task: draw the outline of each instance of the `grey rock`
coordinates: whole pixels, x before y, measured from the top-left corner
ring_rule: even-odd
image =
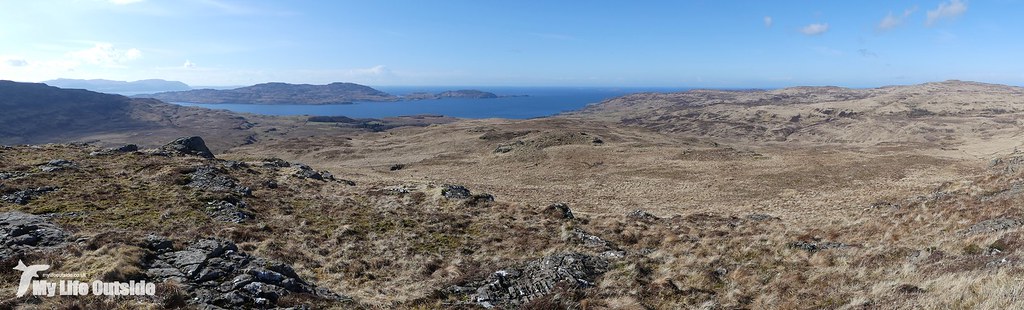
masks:
[[[635,220],[648,221],[655,221],[661,219],[656,216],[643,210],[638,209],[630,212],[626,214],[627,218]]]
[[[150,254],[146,264],[146,273],[156,281],[178,281],[193,297],[191,301],[199,309],[275,308],[279,298],[290,294],[306,293],[318,298],[346,302],[351,302],[350,298],[337,294],[303,281],[290,266],[279,262],[252,256],[239,251],[235,243],[213,239],[197,240],[183,250]]]
[[[319,171],[315,170],[308,166],[303,164],[295,164],[295,166],[299,168],[293,175],[296,177],[303,179],[311,179],[325,181],[332,181],[336,178],[330,173],[326,171]]]
[[[463,186],[458,185],[444,184],[441,193],[444,197],[452,199],[467,199],[472,196],[470,190]]]
[[[556,203],[548,206],[544,209],[544,213],[550,217],[558,219],[573,219],[574,216],[568,205],[564,203]]]
[[[206,166],[198,168],[195,172],[189,174],[190,181],[187,186],[210,192],[232,193],[245,197],[253,196],[250,188],[239,184],[237,180],[233,178],[224,171],[218,168]]]
[[[2,201],[21,205],[25,205],[34,199],[44,194],[57,190],[56,187],[47,186],[37,188],[24,190],[15,192],[11,194],[0,196],[0,201]]]
[[[205,158],[212,159],[216,157],[214,155],[209,149],[202,138],[197,136],[193,136],[189,137],[185,137],[179,138],[167,144],[160,148],[160,151],[173,155],[186,155],[199,156]]]
[[[565,253],[548,256],[518,265],[505,268],[498,270],[482,281],[459,285],[458,290],[449,288],[448,292],[462,292],[471,291],[470,299],[479,305],[485,307],[515,307],[523,305],[531,300],[549,293],[557,286],[561,284],[571,289],[582,289],[593,286],[599,276],[606,272],[609,266],[608,260],[604,258],[580,253]]]
[[[1003,218],[1002,217],[982,221],[975,224],[961,232],[968,235],[1000,231],[1024,225],[1024,220],[1011,218]]]
[[[843,248],[848,246],[847,244],[839,242],[821,241],[798,241],[792,242],[789,246],[793,248],[801,249],[810,252],[814,252],[822,250],[830,249]]]
[[[0,213],[0,260],[4,260],[10,257],[21,253],[63,246],[67,241],[68,234],[56,225],[39,216],[16,211]]]
[[[77,167],[77,165],[70,161],[62,159],[55,159],[50,161],[39,166],[41,171],[46,172],[55,172],[64,170],[68,169],[72,169]]]

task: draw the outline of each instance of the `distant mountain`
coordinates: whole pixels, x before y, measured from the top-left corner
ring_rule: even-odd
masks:
[[[165,101],[214,104],[229,103],[270,104],[343,104],[355,101],[396,101],[400,98],[367,86],[351,83],[334,83],[322,85],[275,83],[265,83],[234,89],[222,90],[204,89],[185,91],[166,92],[133,96],[139,98],[153,98]]]
[[[478,90],[457,90],[453,91],[446,91],[436,94],[425,92],[421,92],[411,93],[403,96],[403,99],[410,100],[427,100],[431,99],[454,98],[480,99],[499,98],[496,94]]]
[[[218,149],[243,144],[255,129],[250,130],[253,126],[246,118],[231,112],[181,106],[150,99],[134,99],[119,95],[101,93],[79,89],[64,89],[37,83],[24,83],[0,80],[0,138],[0,144],[37,144],[55,142],[79,141],[92,139],[138,141],[151,141],[165,142],[176,137],[202,134],[213,137],[211,147]]]
[[[190,86],[182,82],[176,81],[170,81],[159,79],[149,79],[130,82],[99,79],[84,80],[82,79],[57,79],[43,82],[48,85],[62,88],[77,89],[84,89],[98,92],[124,94],[127,95],[133,94],[158,92],[191,90]]]

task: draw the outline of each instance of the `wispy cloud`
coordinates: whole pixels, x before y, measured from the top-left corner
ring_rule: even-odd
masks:
[[[862,57],[871,58],[877,58],[878,56],[877,54],[867,49],[859,49],[858,52]]]
[[[87,49],[70,52],[68,56],[73,60],[90,64],[106,66],[119,66],[126,62],[138,59],[142,57],[142,52],[137,48],[121,49],[115,48],[111,43],[95,43],[93,47]]]
[[[911,16],[917,9],[916,6],[909,9],[904,10],[903,14],[899,15],[895,15],[890,11],[879,23],[876,28],[877,31],[884,31],[892,29],[899,26],[903,24],[905,20]]]
[[[811,24],[804,27],[800,29],[800,32],[806,35],[819,35],[824,33],[828,31],[830,27],[827,23],[814,23],[816,24]]]
[[[192,69],[197,67],[197,65],[189,60],[185,60],[185,61],[182,66],[182,68],[188,69]]]
[[[28,61],[24,59],[8,59],[4,62],[9,66],[14,67],[24,67],[28,65]]]
[[[773,23],[773,18],[770,16],[765,16],[763,19],[763,24],[764,22],[765,27],[769,28],[772,27]]]
[[[124,5],[142,2],[145,0],[109,0],[109,2],[118,5]]]
[[[393,73],[390,69],[383,65],[379,65],[369,68],[352,69],[349,73],[354,76],[361,77],[384,77],[393,75]]]
[[[968,10],[967,3],[960,0],[951,0],[947,2],[940,3],[936,9],[927,11],[927,18],[925,24],[927,26],[932,26],[937,22],[944,19],[952,19],[964,14]]]

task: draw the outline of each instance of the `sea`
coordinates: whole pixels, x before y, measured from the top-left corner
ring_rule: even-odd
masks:
[[[489,118],[525,119],[543,117],[584,108],[588,105],[628,94],[647,92],[674,92],[688,90],[684,88],[638,88],[586,87],[396,87],[380,87],[373,88],[399,96],[415,92],[424,92],[437,93],[448,90],[473,89],[495,93],[502,97],[486,99],[458,99],[454,98],[389,102],[356,102],[352,104],[312,105],[289,104],[267,105],[239,103],[235,104],[203,104],[183,102],[174,102],[175,104],[258,114],[275,115],[344,116],[355,118],[378,118],[427,114],[476,119]]]

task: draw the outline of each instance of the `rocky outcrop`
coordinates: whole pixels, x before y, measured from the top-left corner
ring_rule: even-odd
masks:
[[[446,184],[442,186],[441,195],[446,198],[451,199],[464,200],[468,203],[475,204],[485,202],[494,202],[494,196],[486,193],[478,194],[472,194],[465,186],[459,185]]]
[[[223,171],[214,167],[205,166],[197,169],[193,172],[189,174],[190,181],[188,186],[205,191],[212,192],[231,193],[247,197],[252,195],[251,188],[239,185],[237,180],[228,175]]]
[[[0,196],[0,201],[2,201],[22,205],[26,205],[32,200],[44,194],[57,190],[57,187],[48,186],[44,186],[46,187],[41,187],[23,190],[14,192],[6,195]]]
[[[550,293],[559,287],[572,290],[577,290],[593,286],[599,276],[608,271],[609,261],[603,258],[580,253],[565,253],[548,256],[518,265],[501,269],[493,273],[484,280],[460,286],[455,286],[448,289],[449,293],[460,294],[469,294],[472,301],[477,304],[486,308],[501,307],[513,307],[522,305],[532,300]]]
[[[139,147],[134,144],[128,144],[118,147],[110,148],[92,152],[88,155],[93,156],[98,156],[111,155],[121,153],[128,153],[135,152],[139,151]]]
[[[277,306],[281,297],[293,294],[304,294],[313,298],[337,301],[350,300],[349,298],[336,294],[326,289],[317,287],[301,279],[291,267],[283,263],[249,255],[240,251],[235,244],[227,241],[209,239],[196,241],[182,250],[173,250],[171,242],[161,238],[150,236],[143,245],[151,252],[144,267],[148,276],[158,282],[174,281],[178,283],[193,297],[191,301],[200,309],[272,308]]]
[[[985,233],[1000,231],[1024,225],[1024,220],[1011,218],[1005,218],[1001,217],[982,221],[975,224],[962,231],[963,234],[967,235]]]
[[[544,208],[543,213],[549,217],[560,220],[573,219],[574,215],[566,203],[555,203]]]
[[[190,137],[185,137],[179,138],[172,142],[167,144],[160,148],[160,151],[173,155],[186,155],[199,156],[205,158],[211,159],[215,158],[213,153],[209,149],[202,138],[197,136],[192,136]]]
[[[46,163],[39,165],[40,171],[45,172],[54,172],[59,171],[76,168],[78,166],[70,161],[62,159],[55,159]]]
[[[0,260],[4,260],[24,252],[61,246],[65,243],[68,236],[66,232],[54,224],[47,221],[42,217],[20,212],[15,211],[0,213]]]

